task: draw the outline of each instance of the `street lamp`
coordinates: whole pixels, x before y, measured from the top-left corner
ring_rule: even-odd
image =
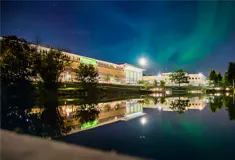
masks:
[[[139,59],[139,63],[142,67],[143,66],[147,65],[147,61],[146,58],[142,57],[140,58]]]

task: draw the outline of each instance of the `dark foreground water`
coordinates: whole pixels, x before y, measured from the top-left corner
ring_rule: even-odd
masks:
[[[163,160],[173,159],[188,160],[196,160],[235,159],[235,120],[235,110],[234,97],[230,95],[218,95],[190,96],[172,97],[164,98],[159,94],[154,95],[142,96],[112,101],[107,99],[95,103],[91,101],[87,101],[79,102],[74,99],[59,99],[56,103],[50,100],[41,103],[37,102],[31,104],[20,101],[16,104],[13,102],[4,103],[4,108],[2,112],[1,128],[12,130],[21,133],[39,136],[46,138],[52,138],[69,143],[109,151],[140,157]]]

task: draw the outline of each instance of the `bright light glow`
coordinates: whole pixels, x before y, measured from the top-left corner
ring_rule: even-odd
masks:
[[[167,89],[166,94],[170,94],[170,91],[168,90]]]
[[[199,77],[202,77],[202,73],[199,73]]]
[[[146,59],[142,57],[142,58],[139,59],[139,64],[143,66],[145,66],[147,64],[147,60]]]
[[[158,110],[161,110],[163,108],[160,106],[158,106]]]
[[[201,105],[199,109],[202,110],[203,108]]]
[[[71,75],[67,72],[65,76],[66,81],[67,80],[70,80],[71,79]]]
[[[145,125],[147,121],[145,117],[141,118],[140,122],[141,122],[142,125]]]
[[[227,91],[226,96],[229,96],[229,92],[228,93]]]
[[[161,77],[161,74],[159,72],[158,77]]]
[[[216,93],[215,96],[220,96],[221,94],[220,93]]]
[[[229,88],[226,88],[226,90],[229,90]]]

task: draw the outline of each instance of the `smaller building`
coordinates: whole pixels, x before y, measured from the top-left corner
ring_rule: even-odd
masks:
[[[143,76],[143,80],[148,81],[150,83],[154,83],[155,79],[157,82],[164,81],[165,81],[167,86],[175,86],[179,84],[176,84],[170,80],[170,75],[173,73],[171,72],[167,73],[164,73],[156,75],[150,76]],[[189,85],[196,86],[203,86],[207,85],[207,80],[206,76],[205,76],[201,73],[197,73],[199,74],[187,74],[189,83],[180,84],[183,86],[187,86]]]
[[[120,66],[122,66],[124,68],[125,78],[127,84],[137,84],[139,80],[142,80],[143,76],[143,71],[146,71],[143,69],[138,67],[125,63],[124,64],[120,64]]]

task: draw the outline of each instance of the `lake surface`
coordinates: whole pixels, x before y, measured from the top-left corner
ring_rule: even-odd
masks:
[[[202,159],[235,159],[235,120],[235,110],[234,97],[230,95],[202,95],[192,96],[192,95],[172,97],[164,97],[160,94],[155,94],[151,95],[137,96],[129,98],[114,100],[104,99],[97,102],[87,101],[82,102],[77,99],[64,98],[55,102],[47,101],[43,103],[19,100],[20,101],[8,101],[3,104],[1,126],[2,128],[22,133],[40,136],[46,138],[54,138],[57,140],[93,148],[125,154],[133,156],[160,160],[177,159],[193,160]]]

